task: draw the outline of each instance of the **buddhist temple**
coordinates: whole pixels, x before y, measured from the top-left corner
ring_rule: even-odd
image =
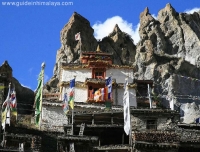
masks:
[[[52,93],[43,92],[41,116],[41,123],[39,128],[35,127],[34,108],[32,115],[18,115],[17,120],[13,121],[10,126],[6,125],[6,131],[2,132],[1,139],[3,145],[0,151],[29,151],[38,152],[42,151],[73,152],[129,152],[148,152],[152,151],[157,152],[183,152],[191,150],[195,152],[199,151],[200,147],[200,134],[198,125],[193,126],[180,124],[180,116],[178,111],[162,107],[159,102],[159,99],[152,96],[151,90],[155,87],[152,80],[137,80],[133,78],[135,66],[125,66],[113,64],[113,56],[111,53],[103,52],[98,45],[96,52],[81,52],[80,63],[62,63],[58,85],[59,91]],[[130,126],[128,135],[124,128],[125,124],[125,90],[128,89],[129,109],[126,109],[130,115]],[[73,110],[70,104],[68,111],[64,114],[63,107],[63,100],[70,100],[72,88],[71,83],[73,79],[73,101],[74,99]],[[10,80],[4,79],[4,74],[1,74],[0,78],[2,87]],[[8,66],[10,73],[7,75],[12,76],[12,71],[8,65],[4,65],[0,69],[0,73],[5,73],[4,66]],[[7,95],[3,91],[1,95]]]

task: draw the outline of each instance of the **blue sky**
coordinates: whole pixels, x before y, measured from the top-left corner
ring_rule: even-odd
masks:
[[[91,25],[95,31],[94,35],[98,39],[100,39],[111,32],[117,22],[120,28],[131,35],[135,42],[139,41],[138,31],[139,23],[139,15],[147,6],[151,13],[156,17],[159,10],[165,7],[168,2],[175,8],[177,12],[184,12],[200,8],[200,4],[199,0],[194,0],[190,1],[184,0],[152,0],[154,1],[146,0],[62,0],[64,1],[57,0],[45,1],[47,0],[28,0],[30,1],[22,0],[0,0],[0,36],[1,34],[0,43],[0,64],[7,60],[13,70],[13,76],[23,85],[35,90],[37,86],[37,77],[40,71],[42,62],[45,61],[46,65],[45,72],[45,81],[49,80],[53,74],[53,69],[56,59],[56,51],[61,47],[60,38],[60,32],[75,10],[77,12],[89,20]],[[53,2],[58,6],[31,5],[31,2],[38,2],[37,5],[41,2]],[[6,3],[8,2],[21,2],[17,3]],[[66,5],[62,5],[63,1]],[[28,4],[29,1],[29,6],[24,4]]]

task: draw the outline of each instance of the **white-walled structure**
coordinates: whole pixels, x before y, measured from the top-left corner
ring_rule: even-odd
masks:
[[[123,105],[123,100],[124,88],[123,88],[125,80],[128,76],[128,83],[132,85],[134,80],[133,75],[133,67],[113,66],[104,67],[104,69],[100,68],[100,70],[97,68],[99,72],[103,71],[101,77],[102,78],[99,78],[95,77],[95,72],[94,68],[90,68],[90,66],[84,66],[80,67],[80,66],[75,65],[73,66],[63,66],[61,73],[60,81],[61,87],[60,86],[61,94],[61,101],[63,98],[65,92],[69,95],[70,90],[69,86],[71,78],[72,80],[76,75],[75,95],[74,102],[88,102],[92,97],[89,96],[92,95],[88,92],[92,89],[90,89],[91,86],[96,89],[97,88],[105,88],[106,86],[105,82],[108,77],[112,76],[112,104],[115,105]],[[135,88],[130,86],[129,85],[130,99],[130,105],[133,106],[137,107],[136,100],[136,93]],[[94,94],[96,90],[94,90],[93,93]],[[90,81],[92,82],[87,82]]]

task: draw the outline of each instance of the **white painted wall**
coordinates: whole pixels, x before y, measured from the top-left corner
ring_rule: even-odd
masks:
[[[136,92],[134,88],[129,88],[129,100],[130,106],[132,106],[137,107],[136,96]],[[117,95],[118,105],[123,105],[123,101],[124,89],[123,88],[119,88],[117,91]],[[115,92],[114,89],[113,91]]]
[[[75,102],[86,102],[88,95],[88,93],[87,88],[83,88],[75,87]],[[67,87],[63,87],[62,93],[61,100],[63,100],[64,94],[64,93],[68,93],[67,94],[69,100],[69,96],[70,90],[69,86]]]
[[[61,106],[49,106],[43,105],[42,108],[42,122],[41,129],[44,129],[48,131],[55,131],[64,132],[63,125],[64,124],[68,124],[68,120],[66,115],[64,113]]]
[[[129,77],[128,80],[129,83],[132,83],[134,78],[133,75],[133,70],[131,69],[110,69],[106,70],[106,77],[109,77],[111,74],[112,72],[112,78],[117,80],[115,81],[118,83],[123,83],[125,82],[125,78],[127,78],[127,75]]]
[[[76,81],[83,82],[85,82],[86,77],[87,78],[91,78],[92,76],[91,70],[89,69],[73,69],[68,70],[62,69],[62,71],[61,82],[65,81],[69,81],[74,78],[74,75],[76,75]],[[124,83],[127,76],[129,76],[128,80],[130,84],[131,83],[133,82],[133,70],[131,69],[113,69],[115,68],[106,70],[106,77],[109,77],[111,72],[113,78],[116,79],[116,83]],[[85,102],[87,99],[88,94],[87,89],[88,88],[76,88],[75,98],[75,102]],[[112,94],[113,98],[118,100],[118,105],[123,105],[123,98],[124,90],[125,89],[121,88],[117,90],[117,95],[114,89],[113,90]],[[136,94],[135,89],[130,88],[129,90],[130,94],[130,106],[137,106],[136,101],[136,97],[135,99]],[[69,94],[69,87],[65,88],[63,88],[61,100],[62,100],[63,96],[63,95],[66,91],[67,94]],[[117,104],[115,100],[113,104],[115,105]]]
[[[69,81],[74,78],[74,75],[76,75],[76,81],[85,82],[85,79],[88,78],[92,78],[92,71],[89,69],[72,69],[68,70],[62,69],[61,82],[65,81]],[[128,76],[129,76],[129,80],[128,78],[129,83],[132,83],[133,81],[133,70],[131,69],[109,69],[107,70],[106,71],[106,77],[109,77],[110,75],[110,73],[112,73],[112,77],[117,80],[115,81],[118,83],[123,83],[125,82],[125,78]]]
[[[75,102],[86,102],[88,95],[88,93],[87,88],[75,88]]]
[[[71,70],[67,69],[69,70],[62,69],[61,82],[65,81],[69,81],[74,78],[75,75],[76,77],[76,81],[83,82],[85,82],[86,77],[87,78],[91,78],[92,76],[92,71],[89,69],[69,69]]]

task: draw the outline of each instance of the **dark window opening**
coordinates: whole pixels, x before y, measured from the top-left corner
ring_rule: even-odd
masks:
[[[157,130],[157,121],[155,120],[147,120],[146,128],[149,130]]]
[[[103,74],[105,74],[101,71],[95,71],[95,78],[99,79],[103,79]]]
[[[103,76],[103,72],[99,71],[97,72],[95,72],[95,76]]]

